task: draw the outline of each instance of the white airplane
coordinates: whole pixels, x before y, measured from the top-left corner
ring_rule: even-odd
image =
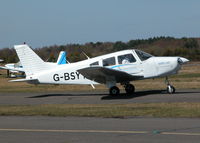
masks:
[[[9,71],[14,73],[17,72],[15,73],[20,72],[24,72],[23,67],[21,64],[20,60],[19,62],[15,63],[9,63],[4,65],[6,66],[0,66],[0,69],[10,70]]]
[[[7,72],[8,76],[9,76],[11,72],[11,77],[15,77],[17,76],[13,74],[16,73],[24,73],[25,71],[20,61],[17,63],[11,63],[7,64],[4,66],[0,66],[0,69],[3,69],[9,71]],[[52,66],[57,65],[65,64],[67,63],[66,56],[66,52],[64,51],[60,51],[58,58],[56,63],[50,62],[44,62],[47,64],[51,66],[54,65]]]
[[[134,93],[135,87],[129,82],[136,80],[140,80],[152,78],[163,77],[167,77],[174,74],[178,73],[182,65],[190,60],[182,57],[155,57],[149,54],[139,50],[133,49],[129,50],[125,50],[104,55],[74,63],[57,66],[51,66],[43,61],[28,45],[16,45],[14,47],[21,62],[24,68],[26,74],[26,78],[24,79],[11,80],[11,82],[27,82],[33,84],[88,84],[94,86],[94,84],[105,84],[109,89],[109,93],[112,95],[118,95],[120,92],[119,88],[116,86],[118,82],[119,83],[124,86],[125,90],[128,94]],[[166,78],[167,84],[167,93],[175,93],[175,88],[169,83],[168,78]]]

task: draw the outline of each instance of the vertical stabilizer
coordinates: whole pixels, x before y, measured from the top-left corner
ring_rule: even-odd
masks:
[[[65,64],[66,64],[66,52],[65,51],[61,51],[58,58],[57,63],[58,65]]]
[[[27,45],[15,45],[14,47],[20,60],[23,67],[27,76],[32,75],[35,73],[42,72],[40,71],[47,70],[48,67],[47,66],[43,60]]]

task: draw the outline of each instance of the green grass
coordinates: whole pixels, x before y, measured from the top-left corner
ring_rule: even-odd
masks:
[[[95,117],[101,117],[114,118],[137,117],[178,117],[199,118],[200,116],[200,103],[149,103],[145,104],[103,104],[98,105],[94,104],[89,104],[91,105],[85,104],[81,105],[77,104],[69,105],[63,104],[57,105],[53,104],[41,105],[28,105],[24,106],[20,105],[1,105],[0,108],[0,115],[3,116],[3,115],[8,116],[72,116]]]
[[[200,77],[200,73],[181,73],[183,74],[179,74],[171,76],[169,77],[173,78],[195,78]]]

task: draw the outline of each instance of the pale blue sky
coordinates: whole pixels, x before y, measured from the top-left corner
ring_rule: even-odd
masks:
[[[78,43],[82,44],[88,42],[95,42],[99,41],[104,42],[109,41],[113,42],[118,41],[122,41],[126,42],[133,39],[147,38],[157,36],[171,36],[179,38],[182,37],[200,37],[200,0],[0,0],[0,48],[11,47],[16,44],[20,44],[25,41],[34,48],[35,48],[57,44],[57,45],[74,43]]]

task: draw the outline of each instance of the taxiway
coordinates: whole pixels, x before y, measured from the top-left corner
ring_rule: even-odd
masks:
[[[199,142],[200,138],[200,119],[178,118],[127,118],[123,119],[117,118],[98,118],[76,117],[52,117],[30,116],[0,116],[0,142],[15,143],[33,143],[37,142],[60,143],[103,143],[101,142],[108,143],[112,142],[119,143],[123,142],[130,143],[134,142],[163,143],[175,143],[180,142],[184,143],[191,142]],[[200,90],[178,90],[177,93],[172,95],[168,94],[164,91],[158,90],[152,91],[139,91],[129,97],[124,94],[114,97],[107,95],[107,92],[76,92],[54,93],[0,93],[0,105],[26,105],[49,104],[117,104],[140,103],[148,103],[195,102],[200,102]]]
[[[145,91],[137,91],[135,94],[127,96],[126,94],[122,94],[119,96],[109,96],[107,92],[103,91],[95,91],[85,92],[87,91],[81,92],[66,92],[58,93],[60,92],[54,93],[51,92],[47,93],[0,93],[0,105],[27,105],[48,104],[117,104],[138,103],[161,103],[182,102],[200,102],[200,90],[194,90],[188,89],[190,90],[179,90],[174,94],[167,94],[166,91],[159,90]]]
[[[12,143],[33,143],[37,142],[60,143],[103,143],[101,142],[108,143],[112,142],[119,143],[125,142],[128,143],[138,142],[159,143],[175,143],[179,142],[183,143],[194,142],[199,142],[200,138],[200,119],[192,119],[178,118],[174,119],[168,118],[130,118],[126,119],[110,118],[98,118],[76,117],[25,117],[5,116],[0,118],[0,142]]]

